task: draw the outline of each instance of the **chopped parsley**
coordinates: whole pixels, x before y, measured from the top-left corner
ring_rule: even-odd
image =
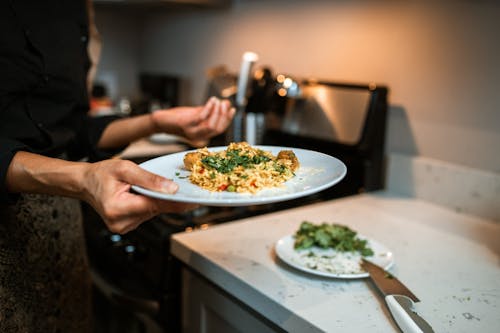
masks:
[[[331,248],[340,252],[358,252],[363,256],[370,256],[374,254],[373,250],[367,246],[367,240],[356,237],[357,233],[345,225],[323,223],[318,225],[304,220],[295,234],[295,239],[294,248],[298,250],[310,248],[314,246],[326,249]]]
[[[187,176],[181,176],[181,173],[179,172],[175,172],[175,176],[176,176],[180,179],[186,179],[190,177]]]
[[[241,166],[246,169],[247,168],[253,168],[255,165],[267,162],[272,159],[263,154],[252,156],[240,153],[242,152],[238,149],[234,149],[226,151],[226,158],[219,155],[212,156],[208,156],[201,159],[202,164],[206,167],[214,169],[220,173],[226,174],[232,172],[236,167]]]

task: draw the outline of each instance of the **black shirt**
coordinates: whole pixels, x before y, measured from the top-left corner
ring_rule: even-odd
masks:
[[[50,156],[57,156],[64,152],[73,160],[87,156],[96,159],[108,156],[104,153],[97,150],[96,145],[104,129],[114,117],[91,118],[87,113],[89,107],[86,80],[90,64],[87,52],[88,34],[88,22],[85,0],[0,0],[0,202],[7,201],[8,195],[5,185],[6,172],[12,159],[16,152],[22,150]]]

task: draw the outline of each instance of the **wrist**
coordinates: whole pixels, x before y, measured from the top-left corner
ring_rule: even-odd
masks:
[[[173,134],[180,135],[179,130],[179,126],[176,125],[175,116],[175,110],[159,110],[151,113],[150,112],[151,128],[155,131],[151,134],[162,133],[168,133]]]
[[[64,161],[66,164],[61,173],[59,179],[63,193],[60,194],[87,201],[88,193],[87,188],[87,183],[89,180],[89,172],[91,164],[86,162],[72,162]]]
[[[160,111],[157,111],[149,113],[149,115],[148,119],[150,124],[151,134],[155,134],[161,132],[160,125],[159,127],[158,115]]]
[[[41,193],[45,194],[66,196],[81,199],[84,192],[85,170],[89,164],[84,162],[72,162],[25,152],[17,152],[10,165],[7,173],[6,182],[7,188],[14,193]]]

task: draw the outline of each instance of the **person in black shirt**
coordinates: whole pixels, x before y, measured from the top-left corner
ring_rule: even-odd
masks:
[[[181,211],[192,207],[178,203],[158,200],[133,193],[129,189],[134,185],[168,193],[175,193],[179,186],[172,181],[147,172],[132,162],[118,159],[107,159],[136,139],[160,132],[167,132],[184,136],[189,139],[204,142],[224,131],[230,123],[235,111],[228,101],[211,98],[204,106],[175,108],[129,118],[103,117],[95,118],[88,115],[89,104],[87,75],[91,64],[88,56],[89,24],[86,0],[4,0],[0,4],[0,332],[90,332],[90,279],[83,238],[79,200],[89,203],[99,214],[112,232],[127,233],[158,213]]]

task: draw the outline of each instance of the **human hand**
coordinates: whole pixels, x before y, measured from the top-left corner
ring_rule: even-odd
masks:
[[[161,110],[155,111],[152,115],[153,122],[159,132],[166,132],[183,136],[200,146],[207,142],[210,138],[215,136],[224,132],[230,124],[235,113],[235,109],[231,107],[230,101],[226,99],[222,100],[212,96],[205,105],[194,107],[177,107],[166,110]]]
[[[100,162],[89,164],[84,176],[84,198],[100,215],[109,229],[113,232],[123,234],[135,229],[143,222],[161,213],[174,212],[181,212],[194,209],[196,205],[156,199],[130,192],[131,184],[157,191],[172,194],[177,191],[178,185],[171,180],[153,174],[141,168],[131,161],[113,159]]]

